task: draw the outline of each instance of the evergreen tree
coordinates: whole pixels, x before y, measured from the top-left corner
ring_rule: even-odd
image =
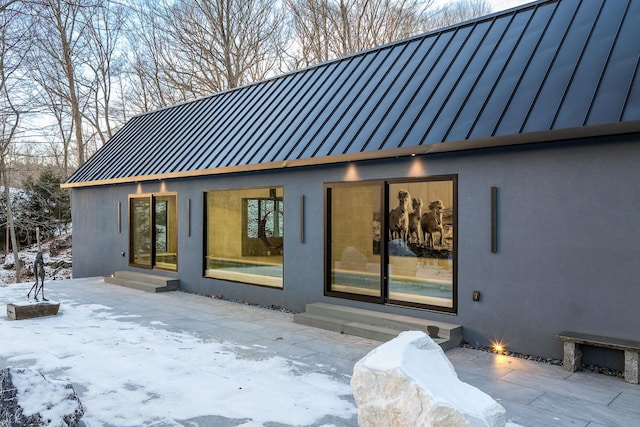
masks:
[[[26,194],[26,202],[22,213],[24,217],[22,222],[28,229],[34,233],[35,227],[40,227],[42,239],[47,239],[55,235],[55,231],[71,222],[71,218],[70,199],[68,190],[60,189],[60,184],[65,181],[63,177],[50,167],[45,169],[35,181],[31,176],[27,179],[24,185],[24,189]]]

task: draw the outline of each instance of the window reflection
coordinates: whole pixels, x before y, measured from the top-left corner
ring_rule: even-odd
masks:
[[[452,308],[453,304],[454,238],[454,190],[452,181],[439,181],[413,182],[389,184],[388,226],[389,240],[388,247],[389,299]]]
[[[337,186],[331,189],[330,206],[331,214],[330,220],[331,246],[331,277],[330,290],[338,292],[344,292],[372,296],[381,296],[380,254],[381,206],[381,185],[363,185]]]
[[[328,215],[327,220],[327,243],[328,247],[327,292],[333,296],[370,300],[373,296],[377,301],[416,306],[426,306],[447,311],[455,310],[455,196],[455,177],[386,182],[339,183],[326,185]]]
[[[283,187],[233,190],[220,190],[206,192],[206,235],[205,276],[208,277],[281,288],[283,284],[284,211]]]
[[[147,196],[146,198],[135,198],[131,199],[130,216],[131,214],[130,225],[130,244],[131,248],[130,253],[130,262],[137,265],[151,266],[151,232],[150,223],[151,219],[150,200]]]
[[[154,202],[155,234],[155,265],[160,268],[173,269],[177,269],[177,253],[178,249],[177,234],[177,199],[175,195],[168,195],[154,197],[155,203]]]
[[[177,252],[178,248],[177,229],[177,195],[146,195],[130,197],[130,263],[136,265],[150,268],[154,267],[173,270],[177,270]]]

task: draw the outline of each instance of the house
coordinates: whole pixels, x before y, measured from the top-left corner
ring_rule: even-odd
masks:
[[[219,296],[303,312],[307,304],[322,302],[463,325],[463,340],[483,346],[500,339],[512,351],[562,358],[562,345],[555,338],[563,329],[637,340],[640,335],[638,260],[640,256],[640,90],[638,29],[640,2],[629,0],[545,0],[400,41],[238,88],[133,117],[124,127],[62,185],[72,189],[74,233],[74,277],[99,276],[130,270],[177,278],[183,291]],[[606,350],[585,350],[585,361],[620,367],[621,355]]]

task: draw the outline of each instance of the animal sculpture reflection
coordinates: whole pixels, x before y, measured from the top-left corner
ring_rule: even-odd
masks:
[[[399,205],[389,212],[389,224],[390,238],[391,240],[399,238],[406,241],[408,236],[409,228],[409,215],[411,208],[411,198],[409,193],[404,190],[400,190],[398,194]]]
[[[443,245],[443,225],[442,227],[444,205],[441,200],[434,200],[429,205],[429,211],[422,216],[421,225],[425,235],[425,242],[427,247],[434,247],[433,233],[437,232],[440,234],[439,245]]]
[[[412,205],[413,211],[409,215],[409,241],[412,243],[423,244],[423,234],[421,222],[422,211],[423,203],[420,198],[412,198]]]
[[[38,302],[38,293],[41,293],[42,299],[44,301],[48,301],[44,295],[44,281],[45,275],[44,262],[42,252],[38,252],[34,264],[34,273],[36,281],[28,293],[28,298],[30,298],[31,292],[34,291],[34,299]]]

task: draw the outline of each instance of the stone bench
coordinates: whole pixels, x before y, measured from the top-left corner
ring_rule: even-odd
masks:
[[[38,317],[51,316],[57,315],[60,306],[60,302],[46,301],[39,302],[37,301],[27,301],[25,302],[19,302],[7,304],[7,316],[11,319],[16,320],[29,319]]]
[[[582,346],[587,345],[624,351],[624,378],[627,383],[639,384],[639,373],[640,363],[638,355],[640,348],[640,342],[631,340],[593,335],[566,331],[556,335],[557,339],[564,342],[564,353],[563,366],[566,371],[574,372],[580,369],[582,364]]]

